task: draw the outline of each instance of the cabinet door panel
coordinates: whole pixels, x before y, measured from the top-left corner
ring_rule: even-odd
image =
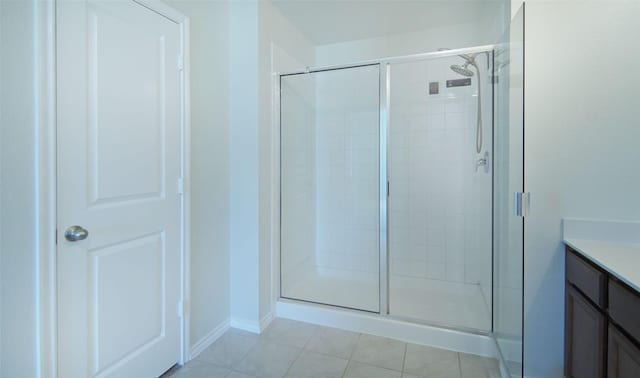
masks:
[[[566,256],[566,279],[582,291],[582,293],[604,310],[606,306],[607,282],[607,278],[606,274],[577,255],[574,251],[567,247]]]
[[[635,339],[640,340],[640,295],[612,278],[609,290],[609,315],[614,322],[622,329]]]
[[[636,378],[640,376],[640,350],[625,336],[616,329],[614,325],[609,325],[608,371],[608,378]]]
[[[606,325],[606,317],[592,305],[571,285],[567,283],[566,287],[565,344],[565,373],[566,377],[587,378],[599,378],[604,376],[604,363],[605,357],[604,352]]]

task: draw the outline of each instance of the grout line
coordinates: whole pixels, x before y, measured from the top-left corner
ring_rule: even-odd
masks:
[[[311,354],[316,354],[327,357],[349,361],[350,361],[350,359],[332,354],[328,354],[328,353],[311,350],[303,349],[304,352],[313,353]]]
[[[355,351],[358,347],[362,334],[363,333],[358,333],[358,337],[357,338],[356,343],[353,349],[352,349],[350,354],[348,360],[351,361],[355,352]]]
[[[342,378],[344,378],[348,369],[348,368],[352,361],[354,362],[356,362],[352,360],[353,355],[358,346],[362,333],[357,333],[357,337],[355,345],[352,349],[350,353],[347,361],[347,365],[342,375]]]
[[[302,347],[303,352],[304,351],[307,350],[307,347],[310,343],[313,338],[320,330],[320,326],[308,323],[306,324],[310,324],[313,328],[313,331],[311,335]]]
[[[344,370],[341,376],[341,378],[344,378],[348,370],[348,368],[351,362],[351,360],[347,360],[347,365],[346,365]]]
[[[294,364],[301,358],[304,353],[304,349],[299,349],[299,353],[296,357],[289,365],[283,377],[286,377],[289,372]]]
[[[408,343],[405,343],[404,351],[403,356],[401,372],[401,377],[404,374],[406,358],[408,346]]]

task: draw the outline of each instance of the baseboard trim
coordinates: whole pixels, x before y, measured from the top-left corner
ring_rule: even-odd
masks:
[[[249,320],[236,318],[231,318],[230,323],[230,327],[233,328],[257,334],[260,334],[261,332],[260,322],[258,321]]]
[[[362,312],[330,308],[323,306],[293,302],[277,301],[276,306],[276,316],[320,325],[396,339],[417,344],[431,346],[466,353],[495,358],[499,358],[497,349],[493,338],[487,335],[476,334],[401,321],[374,314],[369,314]]]
[[[195,343],[190,349],[189,361],[196,358],[200,353],[210,346],[224,334],[230,327],[230,320],[226,319],[207,334]]]
[[[275,317],[273,312],[268,312],[260,321],[260,333],[261,333],[268,327]]]

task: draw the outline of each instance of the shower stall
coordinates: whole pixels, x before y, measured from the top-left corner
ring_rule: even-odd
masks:
[[[290,73],[280,75],[280,298],[367,312],[397,320],[488,335],[501,328],[509,339],[504,323],[516,323],[499,305],[519,305],[512,297],[508,302],[499,288],[505,274],[498,263],[515,250],[503,247],[507,232],[512,232],[523,220],[507,213],[513,192],[521,190],[510,170],[517,159],[510,146],[515,133],[509,134],[509,74],[504,62],[504,48],[487,46],[453,50]],[[515,365],[519,363],[518,352],[504,352]]]

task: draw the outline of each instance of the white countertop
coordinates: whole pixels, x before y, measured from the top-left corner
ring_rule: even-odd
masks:
[[[585,257],[631,287],[640,292],[640,222],[625,222],[577,219],[563,219],[563,241]]]
[[[564,239],[564,242],[585,257],[631,287],[640,293],[640,243],[621,243],[606,241],[579,239]]]

